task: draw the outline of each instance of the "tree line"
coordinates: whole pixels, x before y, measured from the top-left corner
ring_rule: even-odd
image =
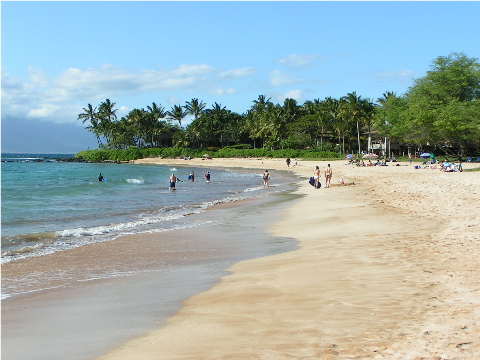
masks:
[[[77,118],[87,124],[86,129],[96,135],[100,149],[126,149],[130,147],[147,148],[175,147],[196,149],[232,146],[270,149],[315,149],[342,152],[359,152],[366,150],[372,136],[388,138],[414,148],[427,149],[451,155],[463,156],[467,153],[480,151],[480,65],[477,59],[469,58],[464,54],[453,53],[447,56],[435,59],[425,77],[414,80],[413,84],[404,95],[399,96],[392,92],[386,92],[374,101],[368,98],[363,98],[354,91],[338,99],[330,97],[305,101],[302,105],[292,98],[285,99],[283,104],[273,102],[264,95],[259,95],[242,115],[232,111],[216,102],[207,108],[207,104],[196,98],[174,106],[169,110],[154,102],[145,108],[131,110],[126,116],[117,119],[115,103],[107,99],[94,108],[90,103]],[[191,123],[183,129],[182,122],[188,115],[193,117]]]

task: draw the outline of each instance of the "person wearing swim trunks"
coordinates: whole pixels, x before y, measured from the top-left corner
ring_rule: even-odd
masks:
[[[194,182],[194,174],[193,170],[190,174],[190,181],[193,182]]]
[[[264,187],[268,187],[268,183],[270,176],[269,172],[267,171],[269,170],[265,170],[265,172],[263,174]]]
[[[169,179],[170,183],[169,189],[171,190],[175,190],[176,180],[177,182],[177,178],[172,172],[172,174]]]
[[[320,171],[318,166],[317,165],[314,171],[313,178],[314,176],[314,188],[318,188],[319,179],[320,175]]]
[[[331,169],[330,164],[328,164],[327,168],[325,170],[325,187],[328,188],[330,187],[330,183],[332,176],[333,172],[332,171],[332,167]]]

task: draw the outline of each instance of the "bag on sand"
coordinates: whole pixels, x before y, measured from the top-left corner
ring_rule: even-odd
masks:
[[[310,177],[309,182],[310,185],[315,186],[314,184],[315,184],[314,178],[312,177]],[[321,186],[321,184],[319,181],[317,187],[318,188],[322,187]]]

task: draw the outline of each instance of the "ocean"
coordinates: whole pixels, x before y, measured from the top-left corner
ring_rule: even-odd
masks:
[[[3,154],[1,168],[1,226],[2,264],[17,259],[48,254],[98,242],[113,240],[123,235],[160,232],[201,225],[198,220],[194,221],[186,215],[199,213],[216,204],[235,201],[253,197],[269,195],[276,192],[283,191],[292,186],[292,179],[276,175],[267,191],[263,188],[261,174],[240,170],[196,168],[187,166],[175,168],[166,166],[125,164],[62,162],[54,159],[72,157],[73,154]],[[169,190],[169,177],[173,172],[180,179],[174,192]],[[211,173],[211,181],[207,183],[202,175],[205,170]],[[191,171],[195,172],[195,182],[187,181]],[[97,181],[100,172],[106,181]]]

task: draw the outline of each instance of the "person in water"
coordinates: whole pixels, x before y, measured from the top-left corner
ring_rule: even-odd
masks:
[[[101,173],[99,173],[98,180],[99,182],[100,180],[100,182],[104,180],[104,179]]]
[[[207,173],[203,172],[205,173],[203,173],[205,178],[206,178],[206,181],[209,182],[210,180],[210,174],[207,170]]]
[[[192,182],[194,182],[194,173],[192,170],[189,177],[189,180]]]
[[[178,179],[173,173],[172,174],[169,179],[170,183],[169,189],[171,190],[175,190],[175,186]]]
[[[270,174],[269,174],[268,170],[265,170],[265,172],[263,174],[264,187],[268,187],[268,182],[270,178]]]

